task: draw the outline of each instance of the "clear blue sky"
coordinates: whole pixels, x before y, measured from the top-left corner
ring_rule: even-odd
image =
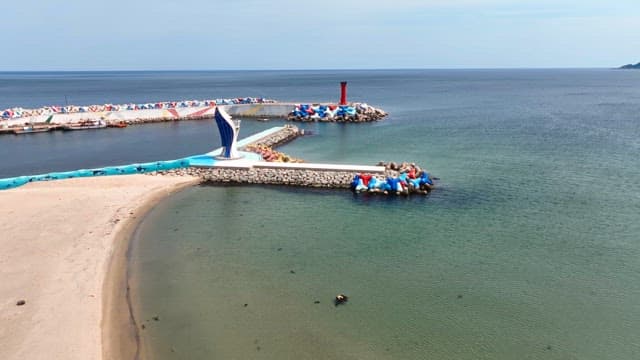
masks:
[[[0,71],[41,70],[77,70],[320,69],[387,68],[500,68],[523,67],[610,67],[640,61],[640,0],[372,0],[334,0],[312,1],[277,0],[266,1],[250,0],[108,0],[3,0],[0,10],[0,35],[1,40]]]

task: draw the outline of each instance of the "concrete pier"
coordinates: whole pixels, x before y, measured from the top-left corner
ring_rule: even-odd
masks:
[[[221,164],[211,167],[192,167],[185,169],[172,170],[157,173],[161,175],[195,176],[200,178],[206,183],[233,184],[264,184],[324,188],[349,189],[355,172],[368,172],[384,177],[384,167],[377,167],[353,165],[345,165],[339,166],[332,164],[303,164],[307,167],[291,166],[287,165],[302,165],[300,164],[274,163],[258,163],[250,164],[245,162],[236,166],[232,164]]]

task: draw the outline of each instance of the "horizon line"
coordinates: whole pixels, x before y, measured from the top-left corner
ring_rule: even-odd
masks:
[[[416,67],[398,68],[323,68],[291,69],[282,68],[272,69],[94,69],[72,70],[56,70],[52,69],[46,70],[0,70],[0,73],[66,73],[97,72],[239,72],[244,71],[249,72],[272,71],[344,71],[387,71],[418,70],[570,70],[609,69],[620,69],[621,66],[613,67],[524,67],[470,67],[466,68],[462,67],[428,67],[420,68]]]

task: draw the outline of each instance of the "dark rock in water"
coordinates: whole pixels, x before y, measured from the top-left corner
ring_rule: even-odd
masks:
[[[290,272],[291,274],[295,274],[295,271],[294,270],[290,270]]]
[[[24,300],[21,300],[17,301],[16,305],[18,306],[22,306],[26,304],[26,301]]]
[[[462,299],[463,297],[463,295],[462,294],[458,294],[457,297],[458,299]]]
[[[243,307],[247,307],[248,305],[246,302],[244,305],[243,303]]]
[[[336,296],[334,300],[334,305],[336,306],[344,304],[346,304],[348,300],[348,296],[347,296],[343,294],[340,294]]]
[[[141,326],[142,331],[143,330],[147,327],[143,324]]]
[[[159,316],[154,316],[152,319],[155,321],[159,321]]]
[[[321,301],[318,300],[314,301],[314,304],[320,304],[320,302]]]
[[[282,248],[281,247],[276,250],[278,251],[282,251]]]

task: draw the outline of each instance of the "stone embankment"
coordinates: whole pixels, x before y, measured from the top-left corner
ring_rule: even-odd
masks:
[[[377,171],[366,173],[356,173],[352,170],[325,169],[321,167],[308,168],[305,166],[268,164],[268,162],[297,162],[297,160],[275,151],[271,148],[292,140],[304,133],[295,126],[288,125],[278,131],[244,146],[244,150],[253,151],[261,154],[265,161],[244,167],[238,167],[233,165],[213,167],[191,167],[153,172],[149,175],[186,176],[192,176],[200,178],[203,183],[218,184],[263,184],[320,188],[343,189],[350,189],[358,193],[407,195],[414,194],[428,194],[434,186],[433,179],[429,174],[414,163],[378,162]]]
[[[354,175],[352,171],[333,171],[298,169],[266,168],[250,168],[246,169],[226,168],[188,168],[165,171],[160,171],[151,175],[193,176],[200,177],[204,183],[221,184],[268,184],[320,188],[349,189]]]
[[[386,112],[382,110],[363,103],[356,103],[349,105],[313,105],[305,104],[297,105],[295,109],[286,117],[289,121],[312,122],[328,122],[351,123],[358,123],[378,121],[387,116]]]
[[[240,148],[239,150],[253,152],[259,154],[265,162],[285,162],[298,163],[305,162],[301,159],[298,159],[273,149],[276,147],[282,145],[295,139],[300,136],[304,135],[304,130],[300,130],[296,126],[290,125],[285,125],[282,129],[266,137],[259,139]]]
[[[295,139],[300,136],[304,136],[304,131],[293,125],[286,125],[279,131],[274,133],[269,136],[259,139],[246,145],[239,150],[252,146],[271,147],[272,148],[283,145]]]

